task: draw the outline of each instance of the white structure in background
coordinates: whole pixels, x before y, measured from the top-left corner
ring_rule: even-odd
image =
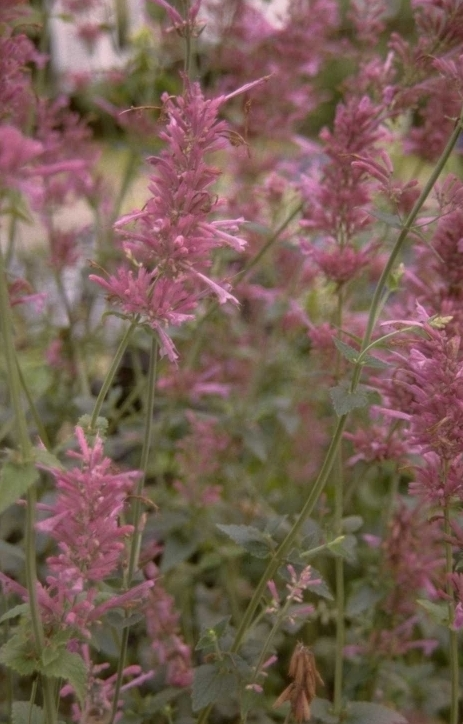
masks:
[[[130,44],[122,49],[118,47],[116,30],[117,24],[117,5],[127,13],[128,26],[127,31],[129,39],[143,24],[145,3],[151,0],[99,0],[93,9],[86,11],[78,17],[81,22],[87,24],[103,25],[108,28],[95,42],[91,50],[88,45],[78,37],[75,25],[59,17],[64,13],[61,0],[50,3],[52,7],[50,26],[52,64],[58,76],[62,78],[62,84],[65,90],[69,90],[69,78],[76,74],[95,75],[99,73],[124,66],[130,54]],[[268,20],[276,25],[281,25],[289,0],[247,0],[254,6],[260,8]],[[201,17],[207,21],[207,14],[201,9]],[[221,2],[227,0],[215,0]]]
[[[72,75],[81,75],[94,76],[99,73],[123,67],[130,56],[130,43],[120,48],[117,34],[118,18],[127,23],[126,31],[128,39],[144,24],[144,14],[145,0],[99,0],[95,7],[78,15],[78,25],[101,26],[105,29],[92,44],[87,43],[78,36],[76,23],[65,20],[66,12],[60,0],[55,0],[51,5],[50,20],[49,24],[52,66],[59,77],[64,90],[69,90],[72,85]],[[118,16],[117,5],[122,14]]]

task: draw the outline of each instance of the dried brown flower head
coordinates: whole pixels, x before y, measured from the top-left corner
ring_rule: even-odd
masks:
[[[292,715],[297,723],[306,722],[310,720],[311,714],[310,705],[316,693],[316,686],[317,682],[323,685],[323,681],[316,668],[315,659],[311,650],[300,642],[298,642],[291,658],[288,675],[295,680],[282,692],[274,704],[275,708],[281,706],[284,702],[289,701]]]

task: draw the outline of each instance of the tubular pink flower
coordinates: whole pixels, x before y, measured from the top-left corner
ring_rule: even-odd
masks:
[[[246,242],[235,235],[242,219],[222,220],[210,219],[211,213],[219,207],[219,198],[209,190],[220,172],[205,160],[208,153],[219,151],[227,145],[228,127],[226,122],[218,119],[219,108],[229,97],[250,89],[264,80],[260,79],[228,95],[223,95],[211,100],[204,99],[198,84],[185,81],[185,93],[179,97],[163,96],[163,112],[168,119],[165,129],[158,135],[167,144],[161,155],[148,159],[154,168],[149,187],[152,195],[142,210],[137,210],[125,215],[116,222],[115,227],[123,238],[123,248],[136,269],[130,270],[120,265],[115,274],[105,278],[94,274],[89,278],[107,290],[110,301],[120,307],[123,314],[129,316],[140,315],[141,324],[148,324],[159,336],[162,353],[175,363],[177,353],[169,335],[168,326],[179,326],[193,317],[192,313],[198,301],[208,290],[214,293],[221,304],[228,301],[238,303],[225,285],[211,279],[207,273],[212,264],[212,251],[225,245],[241,252]],[[167,3],[159,2],[165,8]]]
[[[53,515],[45,521],[37,524],[37,528],[46,532],[55,539],[61,552],[56,556],[49,557],[47,561],[54,578],[62,583],[67,581],[74,591],[82,590],[85,582],[101,581],[116,569],[121,561],[124,549],[123,539],[132,532],[132,526],[119,524],[119,516],[124,506],[125,498],[132,489],[140,473],[135,471],[127,472],[115,472],[111,459],[104,457],[102,441],[98,436],[92,446],[86,441],[82,428],[76,427],[76,437],[80,447],[80,452],[71,451],[67,454],[81,463],[69,470],[47,469],[55,479],[58,493],[53,509]]]

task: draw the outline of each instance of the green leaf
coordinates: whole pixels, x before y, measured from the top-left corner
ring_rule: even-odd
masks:
[[[331,701],[316,697],[315,697],[311,704],[311,708],[313,716],[325,724],[339,724],[339,718],[333,714],[333,705]]]
[[[0,624],[7,620],[9,620],[21,615],[24,613],[28,613],[30,609],[28,603],[23,603],[25,604],[20,604],[13,607],[6,612],[0,619]]]
[[[382,360],[371,355],[367,354],[362,359],[361,365],[372,367],[378,369],[387,369],[390,365]]]
[[[60,470],[65,469],[61,463],[58,458],[47,450],[42,448],[35,448],[33,453],[34,461],[39,465],[48,468],[56,468]]]
[[[237,675],[224,668],[223,662],[217,662],[213,664],[205,664],[199,667],[194,670],[194,675],[192,697],[192,706],[194,713],[221,699],[229,697],[237,688]]]
[[[226,631],[228,628],[231,617],[227,616],[219,621],[219,622],[212,627],[203,630],[199,640],[195,647],[195,650],[199,650],[211,648],[215,648],[216,644]]]
[[[425,610],[433,621],[435,624],[443,626],[449,626],[448,606],[445,602],[435,603],[425,599],[418,599],[417,602],[419,606]]]
[[[171,702],[183,694],[183,689],[176,687],[170,687],[154,695],[148,695],[143,700],[143,714],[154,714],[161,711]]]
[[[221,524],[217,526],[221,531],[227,535],[236,543],[245,549],[249,553],[254,556],[260,558],[265,558],[269,556],[276,544],[270,536],[251,526],[237,525],[223,525]]]
[[[329,545],[329,549],[335,556],[339,556],[353,564],[356,560],[356,553],[357,541],[356,537],[350,534],[348,534],[340,537],[331,543]]]
[[[344,724],[407,724],[407,720],[402,715],[395,711],[381,705],[367,702],[352,702],[347,705],[346,717],[342,719]]]
[[[353,363],[357,363],[359,355],[359,351],[337,338],[333,339],[335,345],[344,358]]]
[[[83,703],[86,695],[87,685],[87,668],[82,658],[76,653],[71,652],[64,648],[59,651],[59,655],[46,665],[42,667],[41,671],[44,675],[58,678],[62,678],[69,682],[72,686],[80,703]]]
[[[359,530],[362,526],[364,522],[362,517],[359,515],[350,515],[352,516],[347,516],[343,518],[342,523],[342,528],[344,533],[353,533]]]
[[[315,593],[319,596],[325,598],[329,600],[333,600],[333,596],[326,582],[318,570],[311,566],[312,578],[316,581],[320,581],[316,584],[310,580],[307,586],[307,590],[311,591]]]
[[[44,717],[44,713],[42,709],[34,704],[29,702],[21,701],[12,703],[12,719],[11,724],[44,724],[45,721]]]
[[[361,385],[358,386],[356,392],[350,392],[347,382],[342,382],[335,387],[330,389],[330,395],[336,412],[339,417],[350,412],[354,409],[364,407],[368,405],[368,391],[366,387]]]
[[[0,648],[0,662],[11,668],[21,675],[28,675],[40,669],[39,662],[32,644],[25,636],[23,632],[19,632],[12,635],[10,639]]]
[[[26,463],[19,463],[8,461],[4,465],[0,475],[0,513],[5,510],[17,500],[38,480],[39,474],[34,464],[30,462]]]
[[[361,585],[351,592],[347,600],[346,607],[346,615],[350,617],[355,617],[361,615],[367,611],[371,611],[377,602],[381,599],[382,595],[380,592],[367,585]]]
[[[164,547],[161,568],[162,574],[172,569],[189,558],[194,554],[198,547],[199,542],[196,535],[192,535],[188,538],[183,535],[175,534],[167,538]]]
[[[389,213],[374,209],[369,209],[368,213],[375,218],[383,222],[387,225],[394,228],[401,229],[403,228],[403,223],[398,215],[394,215]]]

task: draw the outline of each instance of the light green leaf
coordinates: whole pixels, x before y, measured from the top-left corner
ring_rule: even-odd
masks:
[[[245,549],[249,553],[254,556],[260,558],[265,558],[270,555],[276,544],[270,536],[251,526],[237,525],[220,525],[216,526],[236,543]]]
[[[33,649],[30,642],[25,637],[21,631],[12,635],[10,639],[0,648],[0,662],[14,670],[21,675],[28,675],[40,669],[39,662]]]
[[[28,603],[22,603],[24,604],[19,604],[13,607],[6,612],[0,619],[0,624],[7,620],[9,620],[21,615],[24,613],[28,613],[30,609]]]
[[[192,699],[192,706],[194,713],[224,698],[228,698],[237,688],[237,675],[224,668],[223,662],[217,662],[213,664],[205,664],[199,667],[194,670],[194,675]]]
[[[76,653],[71,652],[64,648],[59,651],[59,655],[46,665],[41,668],[43,674],[51,677],[62,678],[69,682],[72,686],[80,703],[83,703],[86,695],[87,685],[87,668],[82,658]]]
[[[344,381],[338,385],[330,389],[330,395],[337,415],[340,416],[347,414],[354,409],[364,407],[368,405],[368,389],[361,385],[358,385],[356,392],[350,392],[348,385]]]
[[[39,474],[34,464],[30,462],[28,463],[19,463],[8,461],[4,465],[0,475],[0,513],[5,510],[17,500],[23,496],[32,485],[38,480]]]

